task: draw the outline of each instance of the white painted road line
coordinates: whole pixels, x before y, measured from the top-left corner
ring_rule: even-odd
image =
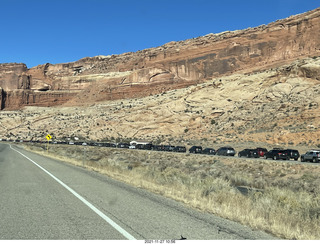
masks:
[[[22,153],[15,149],[10,145],[10,148],[18,153],[30,161],[46,173],[50,176],[65,188],[69,191],[81,201],[97,214],[108,223],[115,229],[125,237],[130,240],[136,240],[133,236],[126,231],[111,219],[103,213],[93,205],[76,192],[71,188],[64,183],[48,171],[31,159]]]

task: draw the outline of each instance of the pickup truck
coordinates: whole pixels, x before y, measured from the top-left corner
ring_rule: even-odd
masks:
[[[301,155],[301,162],[310,161],[310,162],[319,163],[320,161],[320,150],[310,150],[305,153],[306,154]]]

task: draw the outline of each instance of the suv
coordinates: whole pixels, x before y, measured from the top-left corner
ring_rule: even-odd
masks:
[[[300,156],[300,155],[298,150],[288,149],[284,151],[288,152],[287,153],[289,157],[289,161],[290,159],[294,159],[296,162]]]
[[[301,155],[301,162],[309,161],[312,162],[316,163],[320,162],[320,150],[310,150],[308,151],[304,154]]]
[[[189,149],[189,153],[202,153],[202,147],[200,146],[193,146]]]
[[[271,158],[275,160],[283,159],[284,160],[289,160],[290,158],[287,152],[285,151],[287,150],[279,149],[273,149],[271,150],[264,155],[264,156],[266,159]]]
[[[265,148],[258,148],[256,149],[259,157],[264,157],[264,155],[269,151]]]
[[[235,148],[229,147],[222,147],[218,149],[216,153],[216,155],[227,156],[234,156],[236,153],[234,149]]]
[[[242,156],[250,158],[257,158],[259,157],[257,149],[245,149],[243,150],[238,153],[238,157],[242,157]]]
[[[205,148],[202,152],[202,154],[213,155],[217,154],[216,153],[216,151],[212,148]]]

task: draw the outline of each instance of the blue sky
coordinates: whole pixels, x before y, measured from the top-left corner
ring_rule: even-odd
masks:
[[[216,33],[254,27],[320,7],[320,2],[316,0],[222,0],[218,1],[212,0],[0,0],[0,21],[1,25],[0,46],[0,63],[14,62],[27,64],[28,68],[41,64],[50,63],[55,64],[75,61],[85,57],[116,54],[136,51],[159,46],[171,41],[179,41],[201,36],[211,33]]]

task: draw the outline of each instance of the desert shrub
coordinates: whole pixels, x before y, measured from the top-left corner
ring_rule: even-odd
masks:
[[[143,151],[127,151],[119,149],[91,148],[86,153],[87,160],[86,165],[89,169],[98,170],[115,178],[183,202],[190,206],[233,220],[260,230],[265,230],[285,239],[320,239],[320,233],[320,186],[320,180],[317,174],[307,165],[300,165],[293,168],[281,163],[264,161],[262,165],[257,161],[253,162],[249,160],[241,161],[229,159],[202,157],[188,154],[182,155],[177,154],[153,152],[145,165],[147,152]],[[75,165],[81,161],[84,152],[76,147],[64,146],[51,147],[56,158],[59,153],[68,159],[73,159]],[[250,191],[246,194],[242,194],[237,190],[237,186],[263,189],[258,191]],[[303,172],[298,179],[295,174],[293,178],[287,177],[294,168],[297,173]],[[286,177],[278,177],[286,173]]]

